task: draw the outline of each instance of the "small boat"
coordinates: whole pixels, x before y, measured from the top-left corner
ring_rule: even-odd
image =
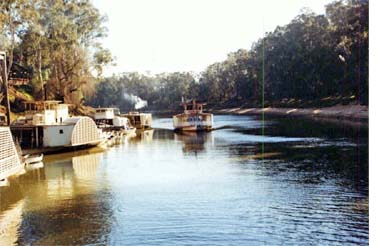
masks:
[[[98,129],[98,130],[100,134],[100,136],[102,140],[100,144],[98,145],[100,148],[107,149],[110,145],[110,141],[112,137],[112,132],[108,131],[103,131],[102,129]]]
[[[23,157],[24,159],[25,164],[32,164],[42,162],[43,158],[43,154],[42,153],[40,154],[30,154],[26,155]]]
[[[6,178],[2,179],[0,181],[0,187],[3,187],[11,185],[10,184],[8,179]]]
[[[28,171],[39,169],[44,167],[44,163],[41,161],[39,162],[29,163],[31,164],[26,165],[25,169]]]
[[[208,131],[212,130],[213,124],[213,114],[209,113],[203,113],[203,107],[207,103],[197,103],[196,100],[190,100],[188,101],[183,101],[181,105],[185,111],[183,113],[179,114],[173,116],[173,125],[175,131]]]

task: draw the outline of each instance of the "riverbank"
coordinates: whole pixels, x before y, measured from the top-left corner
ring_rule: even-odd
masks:
[[[364,122],[368,122],[369,113],[368,106],[364,105],[335,105],[337,106],[318,108],[276,108],[272,107],[262,108],[229,108],[216,110],[212,110],[213,113],[225,114],[248,115],[262,115],[292,117],[303,117],[320,118],[340,120],[358,122],[362,121]]]

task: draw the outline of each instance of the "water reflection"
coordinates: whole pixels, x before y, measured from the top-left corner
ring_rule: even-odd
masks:
[[[146,130],[139,130],[136,132],[136,136],[130,139],[130,142],[135,143],[144,143],[151,142],[153,140],[154,134],[154,129],[150,129]]]
[[[184,153],[192,153],[197,154],[197,153],[205,151],[206,147],[204,147],[208,144],[213,144],[214,140],[212,132],[183,132],[179,133],[174,133],[174,140],[183,142],[183,148],[182,148]]]
[[[75,176],[83,180],[87,180],[87,179],[91,180],[95,180],[97,178],[97,174],[99,166],[100,160],[102,154],[100,153],[96,153],[92,154],[79,156],[74,156],[72,159],[73,171],[74,169]]]
[[[1,188],[1,217],[9,223],[10,219],[6,217],[10,207],[15,211],[23,211],[18,217],[18,224],[17,233],[11,232],[2,233],[1,239],[22,244],[54,245],[59,244],[66,245],[88,243],[106,243],[111,224],[112,216],[109,201],[111,197],[107,185],[107,176],[103,173],[99,172],[102,153],[89,153],[83,152],[55,156],[47,156],[44,167],[35,168],[34,166],[25,174],[10,180],[10,186],[5,189]],[[22,207],[18,204],[27,198],[27,206]],[[4,244],[0,243],[0,245],[13,245],[8,243]]]
[[[22,219],[22,215],[25,201],[22,199],[13,204],[7,209],[1,212],[0,223],[0,245],[13,245],[17,242],[18,238],[18,232]]]
[[[368,243],[368,151],[364,128],[360,130],[316,123],[272,119],[265,122],[265,135],[261,135],[263,125],[257,117],[215,116],[219,130],[209,133],[174,133],[169,118],[155,119],[157,129],[140,132],[138,136],[105,152],[87,151],[46,157],[44,167],[36,168],[17,178],[10,179],[9,186],[0,187],[0,225],[9,231],[0,232],[0,244],[70,245],[87,244],[114,245],[239,245],[321,244],[360,245]]]
[[[25,167],[26,171],[29,171],[39,169],[44,167],[44,164],[41,160],[40,162],[29,164],[28,163]]]
[[[25,200],[22,191],[22,187],[16,182],[12,182],[12,179],[8,179],[5,186],[0,187],[0,245],[13,245],[17,241],[18,237],[18,230],[22,220],[22,214],[25,202]]]
[[[286,119],[266,118],[265,125],[264,136],[262,136],[262,130],[257,123],[252,123],[251,121],[260,121],[260,117],[250,116],[250,120],[245,117],[243,122],[238,122],[234,128],[230,124],[230,119],[235,119],[235,117],[225,116],[219,116],[220,121],[229,127],[224,130],[214,132],[217,149],[227,149],[232,158],[236,157],[242,164],[255,164],[258,159],[269,166],[269,173],[280,170],[284,172],[295,169],[301,173],[305,171],[309,172],[308,177],[315,177],[314,182],[319,182],[323,179],[333,178],[337,178],[342,185],[351,185],[356,188],[361,192],[368,193],[368,129],[366,124],[344,124],[342,121],[337,124],[332,124],[329,122],[284,118]],[[302,178],[297,181],[301,182]]]

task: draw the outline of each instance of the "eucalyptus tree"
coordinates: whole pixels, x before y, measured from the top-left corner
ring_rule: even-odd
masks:
[[[339,59],[339,63],[340,67],[343,67],[344,73],[343,79],[340,80],[340,87],[344,94],[351,94],[357,97],[361,103],[368,104],[368,48],[369,24],[368,22],[369,0],[346,0],[344,1],[336,1],[326,6],[326,17],[329,19],[335,47],[336,55]]]
[[[122,80],[114,84],[120,89],[126,89],[152,102],[154,106],[167,109],[178,103],[182,96],[192,97],[222,106],[241,105],[247,104],[253,106],[282,105],[288,101],[295,102],[300,106],[307,106],[314,102],[319,103],[329,98],[354,97],[358,98],[360,103],[367,103],[368,93],[368,0],[339,0],[326,6],[326,15],[318,15],[304,8],[290,23],[265,34],[262,38],[253,43],[250,50],[241,49],[229,54],[226,59],[209,65],[200,75],[199,80],[189,73],[165,73],[154,76],[146,76],[136,73],[129,73],[123,76]]]
[[[62,1],[46,0],[6,0],[0,2],[0,8],[1,48],[6,48],[9,54],[10,68],[14,58],[23,65],[33,67],[34,72],[33,86],[37,91],[41,91],[43,83],[47,83],[50,97],[74,103],[80,103],[83,89],[93,87],[95,75],[101,76],[103,66],[113,61],[109,50],[105,49],[98,43],[98,39],[105,36],[106,30],[103,24],[106,18],[100,15],[99,10],[95,8],[89,0],[66,0]]]
[[[32,23],[36,14],[35,4],[37,0],[2,0],[0,3],[0,50],[5,50],[8,54],[8,75],[12,68],[14,57],[14,52],[18,45],[20,41],[21,35]]]

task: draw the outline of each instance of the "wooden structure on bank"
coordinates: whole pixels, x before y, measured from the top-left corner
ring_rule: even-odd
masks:
[[[30,67],[25,67],[20,65],[20,64],[13,62],[11,69],[8,83],[12,86],[16,86],[25,85],[29,84],[33,76],[33,69]]]

